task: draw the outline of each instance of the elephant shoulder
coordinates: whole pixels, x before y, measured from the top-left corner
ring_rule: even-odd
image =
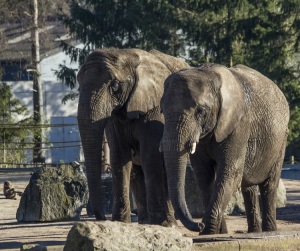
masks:
[[[263,74],[256,70],[245,65],[241,64],[236,64],[238,65],[233,66],[235,67],[229,68],[232,72],[237,72],[243,75],[248,74],[255,76],[262,77],[266,78]]]
[[[149,53],[153,55],[167,67],[170,72],[175,72],[183,68],[188,68],[189,66],[183,59],[177,58],[166,54],[154,49],[150,50]]]

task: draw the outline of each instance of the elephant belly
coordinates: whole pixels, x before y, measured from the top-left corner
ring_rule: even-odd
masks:
[[[278,168],[277,162],[278,162],[280,158],[279,153],[280,155],[280,147],[278,146],[276,147],[270,143],[269,147],[260,147],[263,145],[257,140],[256,140],[249,142],[246,157],[243,175],[243,182],[246,186],[250,186],[259,184],[266,180],[273,172],[277,172],[276,168]]]

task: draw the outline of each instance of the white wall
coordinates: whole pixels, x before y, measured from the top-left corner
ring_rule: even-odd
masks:
[[[77,112],[77,100],[67,102],[67,104],[63,104],[62,100],[65,95],[70,92],[69,88],[57,80],[53,70],[58,70],[60,64],[64,64],[69,67],[74,68],[78,68],[78,64],[70,63],[69,57],[62,52],[41,60],[41,71],[43,94],[43,100],[44,104],[43,107],[44,115],[48,122],[48,123],[61,126],[52,127],[48,131],[48,142],[67,142],[65,143],[54,143],[50,146],[46,146],[45,155],[47,163],[58,163],[59,161],[70,162],[75,160],[80,161],[82,158],[80,152],[80,146],[79,148],[80,140],[77,125],[63,126],[70,124],[76,124],[77,122],[76,116]],[[33,108],[32,81],[21,81],[17,82],[11,82],[7,83],[12,87],[13,94],[26,106],[32,115]],[[74,147],[70,147],[73,145],[77,145]],[[69,142],[71,141],[77,141],[75,142]],[[65,148],[64,146],[69,146]]]

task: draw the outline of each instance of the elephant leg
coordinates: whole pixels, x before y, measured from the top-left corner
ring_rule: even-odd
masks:
[[[203,218],[203,222],[205,226],[201,234],[217,234],[221,231],[223,233],[227,233],[227,229],[224,216],[224,212],[232,196],[241,180],[241,173],[243,172],[238,172],[238,170],[231,170],[230,176],[227,176],[228,172],[222,169],[218,170],[217,177],[215,183],[215,188],[210,201],[209,205]]]
[[[199,189],[201,198],[198,199],[202,200],[203,207],[203,212],[200,212],[204,214],[209,204],[211,197],[213,189],[213,185],[215,180],[215,170],[214,166],[210,166],[209,164],[205,163],[203,163],[196,155],[192,155],[190,156],[192,168],[196,182],[197,185]]]
[[[172,205],[171,201],[169,197],[167,181],[167,176],[165,170],[166,169],[163,169],[164,179],[164,192],[165,196],[164,196],[166,200],[165,207],[165,211],[167,215],[167,219],[162,225],[169,227],[178,226],[177,222],[175,218],[175,214],[174,209]]]
[[[197,167],[193,169],[196,181],[200,191],[200,195],[203,203],[202,203],[204,208],[202,209],[206,210],[209,204],[211,198],[215,176],[215,167],[212,165],[207,164],[203,163],[200,159],[198,159],[196,155],[190,156],[191,160],[192,166]],[[220,227],[218,233],[228,233],[227,226],[224,215],[222,216]]]
[[[258,190],[256,184],[255,186],[247,187],[242,187],[242,192],[244,200],[245,207],[247,218],[248,227],[248,231],[249,233],[254,232],[261,232],[261,226],[260,211],[258,194]]]
[[[145,179],[146,191],[147,206],[149,221],[150,224],[154,224],[166,226],[172,226],[177,225],[177,221],[175,219],[173,207],[169,198],[168,199],[167,179],[164,165],[163,156],[159,151],[159,146],[163,130],[163,117],[159,112],[155,111],[155,113],[151,113],[145,120],[141,120],[135,129],[139,132],[137,137],[139,142],[140,158]]]
[[[220,234],[224,234],[228,233],[228,231],[226,221],[224,216],[223,214],[221,221],[220,229],[219,232]]]
[[[154,224],[166,226],[173,226],[177,224],[174,215],[174,211],[170,201],[168,198],[168,195],[165,182],[166,178],[164,170],[163,162],[162,157],[157,148],[155,151],[148,150],[147,156],[143,156],[142,161],[142,165],[145,177],[147,203],[148,215],[150,224]]]
[[[113,181],[113,201],[112,220],[116,221],[127,222],[131,222],[130,195],[130,179],[132,167],[131,151],[124,136],[124,130],[123,125],[118,124],[119,121],[109,120],[105,129],[106,134],[110,150],[110,157],[111,169]]]
[[[277,231],[276,218],[276,195],[279,179],[273,179],[269,178],[269,179],[265,181],[261,184],[259,185],[261,197],[262,213],[262,231]]]
[[[145,178],[147,198],[147,206],[149,219],[149,223],[151,224],[155,224],[159,225],[164,224],[163,222],[167,221],[167,216],[164,209],[166,208],[165,202],[165,195],[163,189],[163,172],[159,173],[158,170],[153,170],[153,167],[155,167],[155,163],[150,163],[143,164],[143,169],[145,173]]]
[[[130,197],[129,199],[130,177],[132,167],[132,163],[130,160],[127,164],[119,168],[114,167],[113,163],[112,166],[113,188],[113,195],[114,201],[113,205],[112,220],[115,221],[127,222],[131,222]]]
[[[148,214],[147,210],[146,193],[145,183],[144,178],[144,174],[141,166],[133,164],[133,168],[132,168],[130,184],[131,184],[131,190],[133,194],[136,203],[137,209],[138,221],[140,224],[144,224],[148,223]]]
[[[262,207],[262,231],[277,231],[276,216],[276,202],[277,190],[280,178],[281,171],[285,153],[285,150],[286,144],[282,144],[278,157],[277,161],[274,164],[272,168],[271,176],[261,184],[259,185],[261,197]]]

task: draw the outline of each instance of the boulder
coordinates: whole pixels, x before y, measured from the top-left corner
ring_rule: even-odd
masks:
[[[286,189],[282,180],[281,178],[279,181],[278,189],[277,190],[276,207],[278,208],[285,207],[286,205],[287,198],[286,195]]]
[[[63,165],[59,168],[49,167],[44,167],[33,173],[23,195],[22,195],[16,216],[18,222],[45,221],[77,220],[80,219],[81,209],[87,204],[88,198],[88,189],[86,177],[80,166],[76,165],[72,166],[68,165]]]
[[[240,187],[233,195],[227,206],[226,210],[225,211],[225,215],[238,215],[245,214],[245,209],[243,196]]]
[[[135,223],[126,223],[106,221],[104,222],[94,222],[86,221],[84,222],[76,222],[68,234],[65,246],[64,251],[78,251],[83,250],[87,251],[98,250],[106,250],[115,251],[120,250],[127,251],[133,251],[161,250],[159,251],[167,250],[171,251],[180,250],[191,250],[193,242],[191,238],[183,237],[181,233],[175,228],[167,228],[155,225],[142,225]]]
[[[47,247],[39,244],[24,244],[23,246],[22,244],[20,251],[47,251]]]

